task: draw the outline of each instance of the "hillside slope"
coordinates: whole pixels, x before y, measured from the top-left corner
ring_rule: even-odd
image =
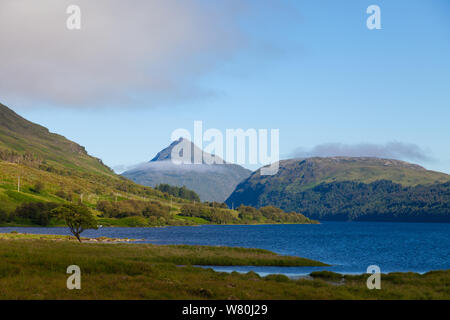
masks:
[[[250,205],[258,207],[272,205],[288,210],[300,211],[310,218],[325,220],[372,220],[395,221],[450,221],[450,184],[450,176],[446,174],[427,170],[420,166],[402,161],[386,159],[369,158],[333,157],[323,158],[297,159],[281,161],[278,174],[271,176],[261,176],[258,170],[239,185],[226,202],[229,206]]]
[[[44,168],[49,171],[56,170],[66,170],[89,171],[114,176],[113,172],[98,159],[88,155],[85,148],[57,134],[50,133],[48,129],[25,119],[18,115],[13,111],[0,103],[0,159],[18,163],[25,163],[32,166]]]
[[[225,163],[223,164],[207,164],[203,161],[197,164],[194,163],[193,155],[196,151],[208,157],[215,157],[203,151],[189,141],[185,140],[183,141],[191,144],[191,160],[192,164],[176,164],[171,161],[172,150],[184,140],[180,139],[161,151],[148,163],[142,164],[131,170],[125,172],[121,174],[137,183],[148,186],[154,187],[160,184],[168,184],[176,186],[185,186],[197,193],[202,201],[210,201],[223,202],[232,192],[238,184],[250,175],[251,171],[238,165]]]
[[[23,202],[59,202],[83,200],[88,205],[95,205],[98,199],[105,199],[137,197],[162,197],[162,193],[147,187],[140,186],[116,174],[106,166],[98,159],[89,155],[83,147],[57,134],[52,133],[46,128],[26,120],[4,105],[0,104],[0,210],[12,211]]]

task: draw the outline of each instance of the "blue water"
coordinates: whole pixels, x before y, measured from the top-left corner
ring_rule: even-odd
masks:
[[[244,272],[252,270],[261,274],[282,273],[291,276],[304,275],[316,270],[327,270],[344,273],[366,273],[368,265],[379,265],[381,272],[410,271],[423,273],[432,270],[450,269],[450,224],[428,223],[343,222],[325,222],[320,225],[300,225],[216,226],[212,225],[192,227],[140,228],[106,228],[85,231],[82,236],[91,237],[101,236],[125,238],[142,239],[146,242],[158,244],[179,244],[235,246],[267,249],[285,255],[294,255],[321,261],[333,266],[316,268],[304,267],[287,268],[273,267],[214,267],[220,271],[237,271]],[[0,228],[0,232],[8,232],[15,230],[19,232],[47,234],[69,234],[67,228]]]

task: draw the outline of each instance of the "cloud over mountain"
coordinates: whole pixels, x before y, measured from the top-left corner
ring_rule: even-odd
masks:
[[[301,148],[296,149],[293,153],[293,157],[326,157],[337,156],[360,157],[371,157],[395,159],[401,160],[422,161],[428,162],[434,160],[428,153],[416,144],[397,142],[389,142],[385,144],[378,144],[364,143],[354,144],[332,143],[327,143],[318,145],[308,150]]]

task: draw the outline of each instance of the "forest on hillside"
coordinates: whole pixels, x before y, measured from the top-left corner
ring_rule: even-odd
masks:
[[[312,219],[340,221],[393,221],[416,222],[450,222],[450,182],[442,184],[422,185],[407,187],[385,180],[380,180],[369,184],[350,181],[328,183],[324,183],[302,192],[291,193],[283,191],[271,191],[258,200],[260,205],[273,205],[286,210],[294,210],[302,213]]]

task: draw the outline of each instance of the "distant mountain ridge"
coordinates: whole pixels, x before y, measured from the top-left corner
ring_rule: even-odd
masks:
[[[258,207],[269,205],[273,205],[286,210],[293,210],[304,213],[308,218],[327,220],[362,220],[366,219],[392,221],[409,221],[413,212],[417,221],[434,220],[438,214],[440,221],[450,220],[450,175],[427,170],[419,165],[397,160],[362,157],[336,157],[322,158],[313,158],[284,160],[280,162],[280,168],[277,174],[273,176],[261,176],[258,169],[248,178],[239,184],[234,191],[226,201],[227,205],[236,207],[242,204]]]
[[[239,183],[250,175],[251,171],[238,165],[227,163],[220,158],[203,151],[190,141],[182,138],[180,138],[159,152],[150,162],[139,165],[132,169],[121,174],[137,183],[148,186],[154,187],[160,184],[167,184],[181,187],[184,186],[196,192],[202,201],[211,201],[224,202]],[[174,149],[182,143],[190,144],[191,152],[190,163],[176,164],[172,162],[172,153]],[[197,152],[200,156],[201,163],[195,163],[194,154]],[[206,164],[212,162],[224,164]],[[209,158],[209,162],[204,161]]]

